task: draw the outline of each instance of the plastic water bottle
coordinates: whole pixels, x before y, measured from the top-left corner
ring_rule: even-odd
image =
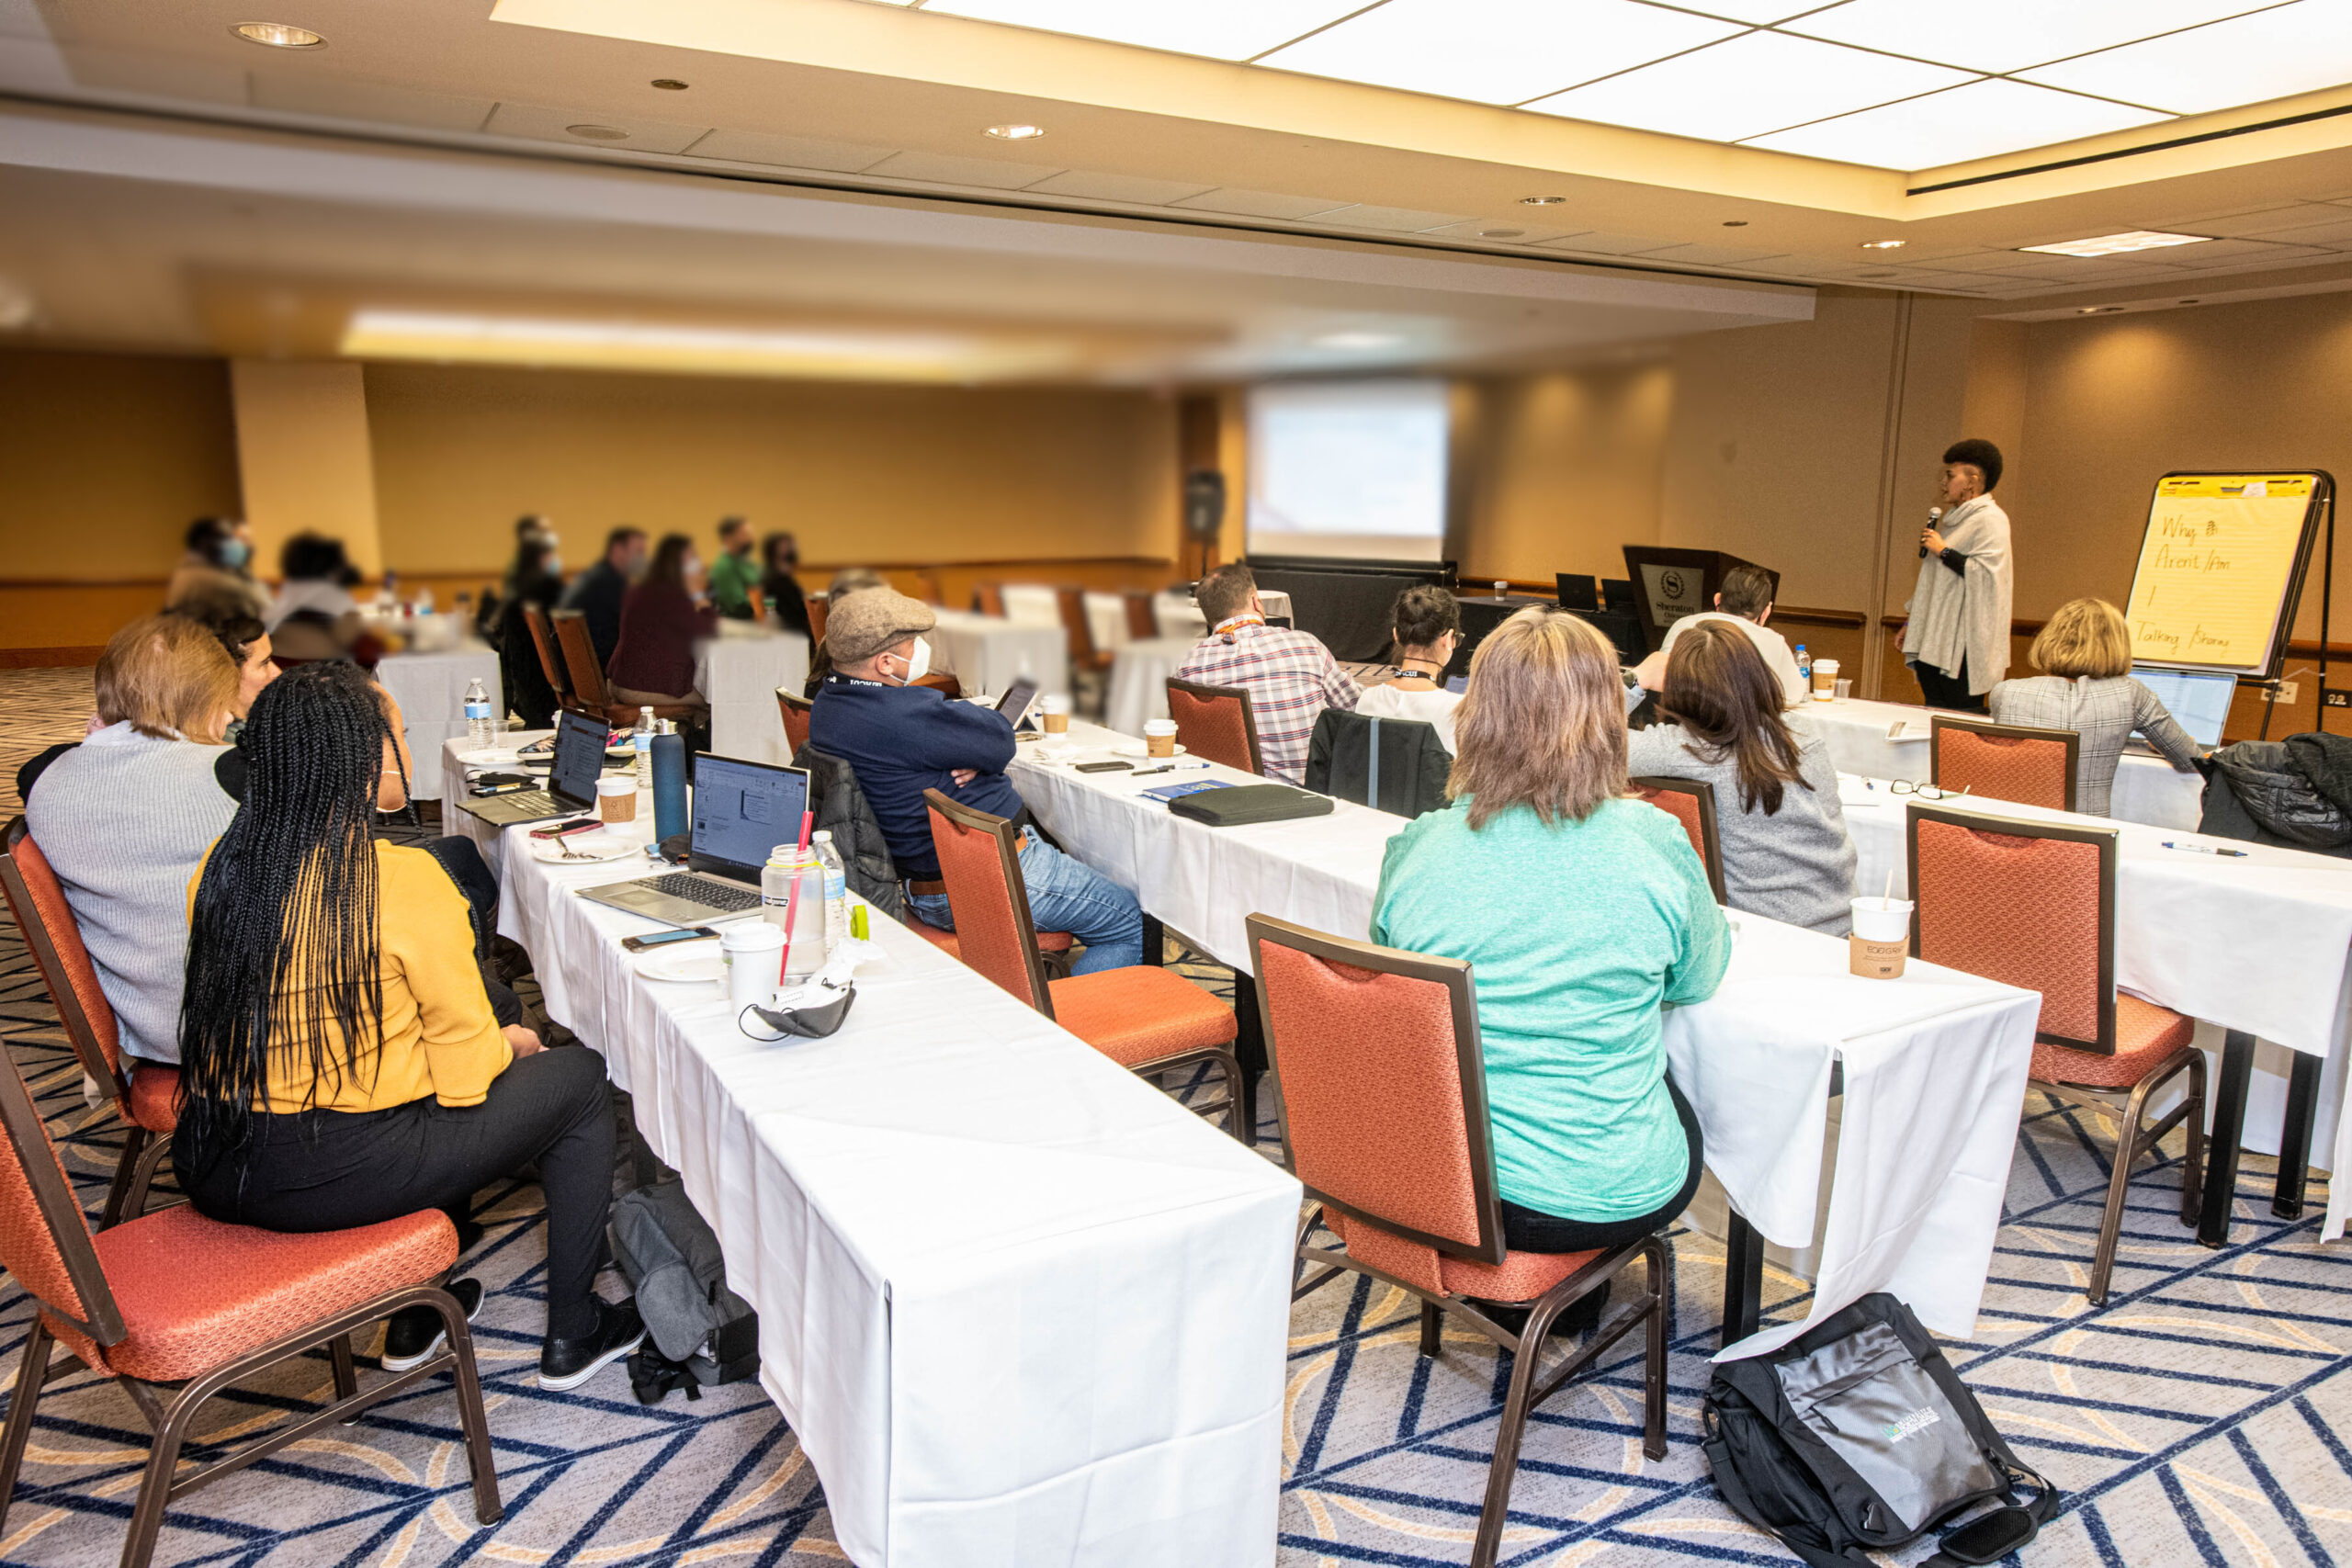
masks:
[[[631,744],[635,754],[637,787],[650,792],[653,785],[651,750],[653,737],[659,732],[652,708],[649,705],[640,707],[639,716],[631,736]]]
[[[1805,645],[1801,643],[1794,648],[1794,658],[1804,690],[1810,693],[1812,682],[1812,658]]]
[[[825,947],[828,954],[848,936],[848,906],[844,863],[833,845],[830,830],[817,830],[812,837],[812,851],[823,872],[823,897],[825,910]]]
[[[492,748],[495,738],[492,702],[481,681],[476,678],[469,685],[464,698],[463,710],[468,728],[468,743],[469,750],[480,750]]]

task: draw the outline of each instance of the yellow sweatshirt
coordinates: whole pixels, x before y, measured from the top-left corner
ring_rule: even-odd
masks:
[[[492,1083],[513,1061],[512,1052],[492,1013],[475,959],[469,905],[439,863],[426,851],[378,842],[382,990],[382,1049],[361,1055],[356,1074],[334,1072],[313,1090],[306,1041],[299,1052],[284,1028],[295,1014],[284,1009],[273,1031],[266,1092],[254,1108],[266,1113],[292,1113],[311,1107],[349,1112],[390,1109],[432,1095],[448,1108],[480,1104]],[[200,864],[188,887],[190,910],[205,868]],[[329,1062],[340,1060],[341,1041],[330,1044]]]

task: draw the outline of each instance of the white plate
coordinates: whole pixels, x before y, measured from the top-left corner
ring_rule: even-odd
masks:
[[[458,753],[458,759],[464,766],[484,768],[511,768],[521,761],[520,754],[515,750],[492,748]]]
[[[715,940],[703,939],[671,948],[659,948],[638,955],[634,965],[638,974],[650,980],[682,983],[717,983],[725,974],[720,949]]]
[[[1115,755],[1125,758],[1142,759],[1149,756],[1148,743],[1139,741],[1131,744],[1122,745],[1112,748]],[[1173,755],[1187,755],[1187,749],[1179,742],[1174,748]]]
[[[638,840],[617,837],[605,830],[597,830],[573,835],[566,840],[527,840],[533,858],[544,863],[574,865],[619,860],[643,852],[643,842]],[[562,847],[568,844],[573,852],[567,857]]]

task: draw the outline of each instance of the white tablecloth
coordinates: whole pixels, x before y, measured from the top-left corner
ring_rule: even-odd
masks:
[[[775,763],[790,762],[775,694],[781,685],[797,694],[807,680],[811,654],[808,639],[800,635],[766,632],[736,633],[722,629],[722,635],[697,644],[696,686],[711,705],[712,751],[720,755]],[[721,623],[725,626],[750,623]]]
[[[1081,597],[1093,648],[1107,651],[1124,646],[1129,639],[1124,595],[1115,592],[1085,591]],[[1057,589],[1045,585],[1007,583],[1001,590],[1007,619],[1020,626],[1062,626]]]
[[[1066,694],[1070,690],[1068,637],[1057,620],[1035,626],[967,612],[938,610],[936,626],[930,635],[933,670],[955,673],[966,695],[1003,694],[1015,679],[1025,676],[1037,680],[1041,694]]]
[[[2030,1062],[2038,997],[1931,965],[1914,964],[1897,983],[1851,977],[1845,942],[1739,914],[1740,936],[1726,979],[1713,998],[1668,1014],[1667,1048],[1706,1134],[1708,1164],[1742,1214],[1770,1242],[1804,1248],[1815,1239],[1831,1063],[1847,1061],[1844,1118],[1813,1314],[1823,1316],[1873,1289],[1895,1289],[1937,1333],[1971,1335],[1996,1233]],[[1023,745],[1011,774],[1034,814],[1069,852],[1136,893],[1145,909],[1227,964],[1248,969],[1245,917],[1261,911],[1353,939],[1367,935],[1382,853],[1405,819],[1340,801],[1329,816],[1220,830],[1174,816],[1143,791],[1200,772],[1136,780],[1122,773],[1076,773],[1070,762],[1101,757],[1123,738],[1093,725],[1073,723],[1065,761],[1041,761],[1039,744]],[[1787,1325],[1742,1341],[1726,1354],[1753,1354],[1802,1330]],[[1216,767],[1207,775],[1254,784],[1247,775]]]
[[[440,798],[440,780],[433,761],[447,739],[468,734],[462,705],[470,682],[480,680],[490,698],[501,731],[506,717],[499,656],[485,645],[470,642],[457,649],[439,652],[410,652],[389,655],[379,661],[375,675],[400,705],[415,776],[411,782],[412,795],[420,800]]]
[[[1165,682],[1181,667],[1200,640],[1200,634],[1128,642],[1116,652],[1111,668],[1106,698],[1104,726],[1125,735],[1141,737],[1147,720],[1169,717]]]
[[[1851,698],[1845,702],[1810,703],[1800,710],[1806,723],[1822,736],[1838,772],[1871,777],[1927,782],[1931,719],[1938,709]],[[2201,818],[2202,775],[2177,772],[2161,757],[2127,750],[2119,761],[2110,804],[2117,819],[2194,831]],[[1897,723],[1903,724],[1902,739],[1890,739],[1889,729]]]
[[[1273,1562],[1293,1243],[1300,1190],[1286,1174],[901,927],[873,915],[888,962],[864,971],[849,1021],[831,1040],[759,1045],[740,1034],[714,986],[653,983],[636,975],[616,942],[650,923],[571,897],[571,888],[632,875],[639,865],[548,866],[517,847],[504,857],[501,929],[533,951],[549,1013],[603,1051],[652,1147],[676,1168],[723,1246],[729,1281],[760,1313],[762,1378],[818,1469],[838,1540],[854,1562],[916,1567],[1043,1562],[1175,1568]]]

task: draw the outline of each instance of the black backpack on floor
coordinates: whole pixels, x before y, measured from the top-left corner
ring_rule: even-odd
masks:
[[[1702,1410],[1703,1450],[1726,1505],[1816,1568],[1871,1568],[1866,1552],[1900,1547],[1980,1502],[1996,1499],[2006,1504],[1951,1532],[1924,1568],[1996,1562],[2026,1543],[2055,1512],[2059,1493],[2017,1458],[1908,1307],[1889,1293],[1865,1295],[1775,1351],[1716,1365]],[[2022,1480],[2039,1490],[2030,1505],[2016,1505],[2016,1486]]]

